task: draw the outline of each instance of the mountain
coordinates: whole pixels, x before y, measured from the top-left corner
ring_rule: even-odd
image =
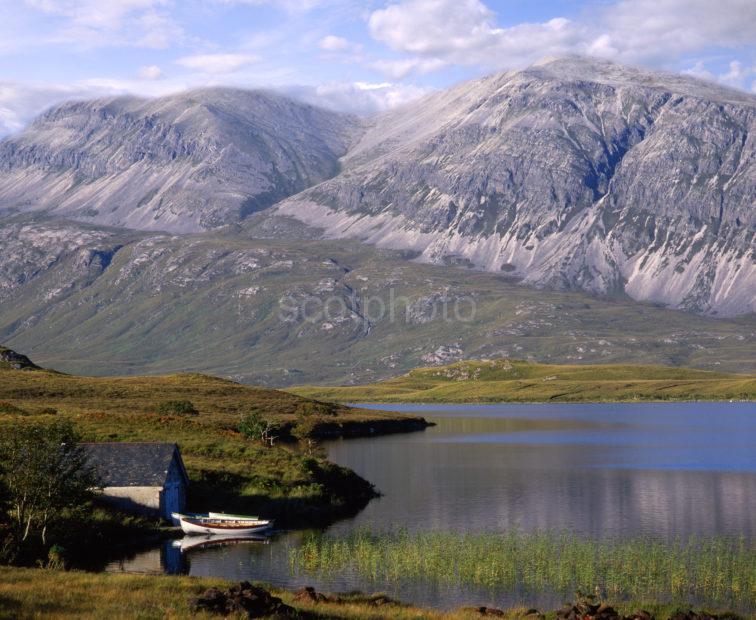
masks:
[[[269,92],[214,88],[150,100],[128,97],[65,103],[46,112],[20,134],[0,142],[0,209],[22,212],[45,211],[94,223],[148,230],[165,230],[178,233],[193,232],[237,221],[337,173],[339,160],[361,129],[355,118],[305,105]]]
[[[504,73],[460,85],[378,117],[344,158],[342,173],[278,204],[275,211],[322,229],[325,237],[354,237],[382,247],[416,250],[424,262],[460,263],[521,278],[526,284],[613,296],[627,294],[632,298],[723,317],[756,311],[756,267],[754,263],[754,197],[756,193],[756,96],[693,79],[631,68],[596,60],[564,58],[544,61],[522,71]]]
[[[420,366],[431,366],[469,359],[512,357],[549,363],[622,363],[681,365],[725,372],[756,372],[756,326],[753,316],[716,319],[619,299],[594,298],[582,292],[538,290],[523,286],[505,275],[409,261],[407,252],[380,249],[351,240],[284,240],[252,238],[241,225],[189,236],[105,228],[36,215],[0,220],[0,343],[30,356],[38,364],[70,373],[104,375],[178,372],[209,372],[245,382],[276,386],[316,383],[354,384],[388,378]]]

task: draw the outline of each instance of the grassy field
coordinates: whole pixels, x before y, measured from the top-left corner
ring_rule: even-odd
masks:
[[[718,538],[666,543],[651,539],[613,540],[603,541],[576,537],[567,533],[481,533],[429,532],[410,534],[402,531],[374,534],[366,530],[345,537],[311,534],[301,547],[291,552],[291,563],[295,568],[317,573],[352,570],[384,587],[386,583],[405,583],[414,581],[439,586],[468,586],[496,591],[555,592],[567,598],[575,591],[592,592],[598,586],[610,600],[669,600],[684,603],[696,600],[719,606],[733,605],[743,609],[756,609],[756,549],[745,541]]]
[[[227,380],[196,374],[147,377],[108,378],[77,377],[44,370],[5,370],[0,370],[0,427],[38,420],[66,418],[72,420],[88,441],[170,441],[179,444],[190,478],[190,508],[203,509],[219,506],[226,510],[259,512],[292,523],[341,515],[364,503],[373,493],[369,484],[349,470],[335,466],[317,455],[302,455],[294,444],[279,441],[271,448],[249,440],[236,430],[243,416],[253,410],[283,426],[292,425],[303,415],[312,416],[333,431],[341,426],[373,426],[389,423],[404,423],[406,418],[390,414],[315,403],[307,399],[275,390],[249,387]],[[159,414],[163,402],[189,400],[198,411],[197,415]]]
[[[107,618],[174,619],[190,617],[205,618],[216,617],[190,611],[190,600],[210,587],[226,588],[230,583],[215,579],[186,577],[122,575],[48,571],[39,569],[0,568],[0,620],[10,620],[45,617],[50,619],[87,618]],[[482,617],[478,612],[464,609],[446,612],[399,604],[375,604],[381,597],[354,595],[342,597],[342,602],[309,604],[295,600],[292,593],[272,589],[273,594],[299,611],[301,618],[313,619],[374,620],[393,618],[400,620],[469,620]],[[622,614],[643,608],[655,614],[659,618],[667,618],[676,606],[643,601],[622,603],[615,606]],[[526,609],[520,608],[506,611],[504,618],[524,618]],[[545,614],[549,620],[555,618],[555,612]]]
[[[303,396],[337,402],[381,402],[385,403],[418,402],[562,402],[641,401],[756,400],[756,376],[719,373],[692,369],[655,366],[615,365],[552,365],[502,360],[469,361],[431,368],[420,368],[400,377],[372,384],[345,387],[307,386],[291,388],[290,392]]]

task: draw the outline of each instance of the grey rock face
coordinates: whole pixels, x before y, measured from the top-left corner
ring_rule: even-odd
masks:
[[[40,210],[91,222],[139,229],[193,232],[240,220],[336,173],[339,160],[360,129],[354,118],[305,105],[271,93],[211,88],[154,100],[122,98],[64,104],[45,113],[20,135],[0,142],[0,209],[24,211]]]
[[[756,174],[756,97],[683,77],[654,73],[586,59],[549,60],[522,71],[505,73],[459,86],[375,119],[361,140],[346,154],[343,173],[282,202],[275,211],[323,229],[326,237],[356,237],[379,246],[418,250],[423,261],[446,264],[456,262],[519,277],[529,284],[613,295],[625,293],[636,299],[722,316],[756,311],[756,269],[754,261]]]

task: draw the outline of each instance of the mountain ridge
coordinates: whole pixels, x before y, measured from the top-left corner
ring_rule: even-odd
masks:
[[[752,197],[756,192],[756,97],[685,77],[672,80],[683,94],[662,87],[669,75],[626,68],[610,63],[569,59],[468,82],[379,117],[343,159],[343,172],[274,206],[275,211],[323,229],[325,237],[353,237],[384,247],[416,250],[426,262],[442,263],[450,257],[489,271],[503,270],[534,286],[585,290],[599,295],[626,293],[635,299],[715,315],[734,315],[756,311]],[[574,77],[593,72],[606,77],[598,81]],[[706,98],[713,93],[720,95],[715,102]]]
[[[256,219],[244,234],[355,239],[389,249],[410,250],[423,262],[460,265],[505,274],[533,287],[585,291],[593,295],[620,296],[714,316],[734,316],[756,312],[756,267],[752,195],[756,195],[756,97],[692,78],[575,57],[544,60],[523,70],[504,72],[460,84],[366,121],[299,103],[270,92],[221,88],[196,90],[156,99],[113,98],[61,104],[39,117],[26,131],[0,142],[0,208],[8,213],[38,211],[99,225],[186,234]],[[284,221],[299,220],[300,230],[278,224]]]
[[[324,110],[269,92],[212,87],[149,100],[132,96],[63,103],[42,114],[26,130],[0,142],[0,206],[20,211],[41,210],[90,222],[146,230],[167,230],[177,233],[197,232],[239,220],[336,173],[339,159],[361,128],[357,118]]]

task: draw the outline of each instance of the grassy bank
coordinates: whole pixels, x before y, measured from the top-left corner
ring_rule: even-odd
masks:
[[[193,374],[147,377],[107,378],[77,377],[44,370],[22,370],[0,369],[0,428],[33,420],[66,418],[72,421],[88,441],[171,441],[179,444],[191,480],[189,508],[260,512],[290,524],[330,519],[356,510],[373,495],[372,486],[351,471],[338,467],[315,455],[299,453],[295,444],[277,441],[272,448],[248,439],[236,430],[243,416],[254,410],[280,427],[274,434],[286,437],[291,427],[303,419],[314,420],[313,433],[317,435],[321,426],[324,434],[367,432],[377,429],[400,430],[419,424],[420,419],[320,403],[279,391],[246,386],[219,378]],[[165,404],[189,401],[197,413],[190,415],[175,414]]]
[[[0,620],[35,618],[43,617],[53,619],[76,618],[129,618],[156,619],[193,617],[202,618],[218,617],[191,611],[190,601],[210,587],[228,588],[229,583],[217,579],[185,577],[122,575],[49,571],[0,567]],[[343,597],[339,603],[322,602],[315,604],[300,601],[290,592],[272,590],[273,594],[295,608],[303,619],[377,620],[386,618],[428,620],[469,620],[482,617],[477,611],[463,609],[446,612],[387,602],[383,597],[364,596],[355,594]],[[615,606],[620,613],[629,613],[642,607],[660,618],[668,618],[676,606],[646,601],[620,603]],[[502,618],[524,618],[525,608],[506,610]],[[545,614],[548,620],[555,618],[555,612]]]
[[[720,605],[756,610],[756,549],[744,542],[720,538],[670,543],[644,539],[617,541],[600,541],[556,533],[525,534],[520,532],[467,534],[444,532],[409,534],[402,532],[375,534],[366,531],[339,538],[318,534],[310,535],[301,547],[293,551],[290,558],[293,568],[314,572],[351,570],[379,584],[415,581],[437,585],[469,586],[497,591],[523,590],[527,592],[550,591],[569,597],[574,591],[593,592],[597,586],[612,600],[622,599],[687,601],[701,600]]]
[[[342,387],[304,386],[288,390],[298,395],[338,402],[381,402],[385,403],[418,402],[597,402],[630,401],[755,400],[756,396],[756,376],[718,373],[693,369],[658,366],[609,365],[553,365],[503,360],[468,361],[432,368],[420,368],[400,377],[372,384]]]

